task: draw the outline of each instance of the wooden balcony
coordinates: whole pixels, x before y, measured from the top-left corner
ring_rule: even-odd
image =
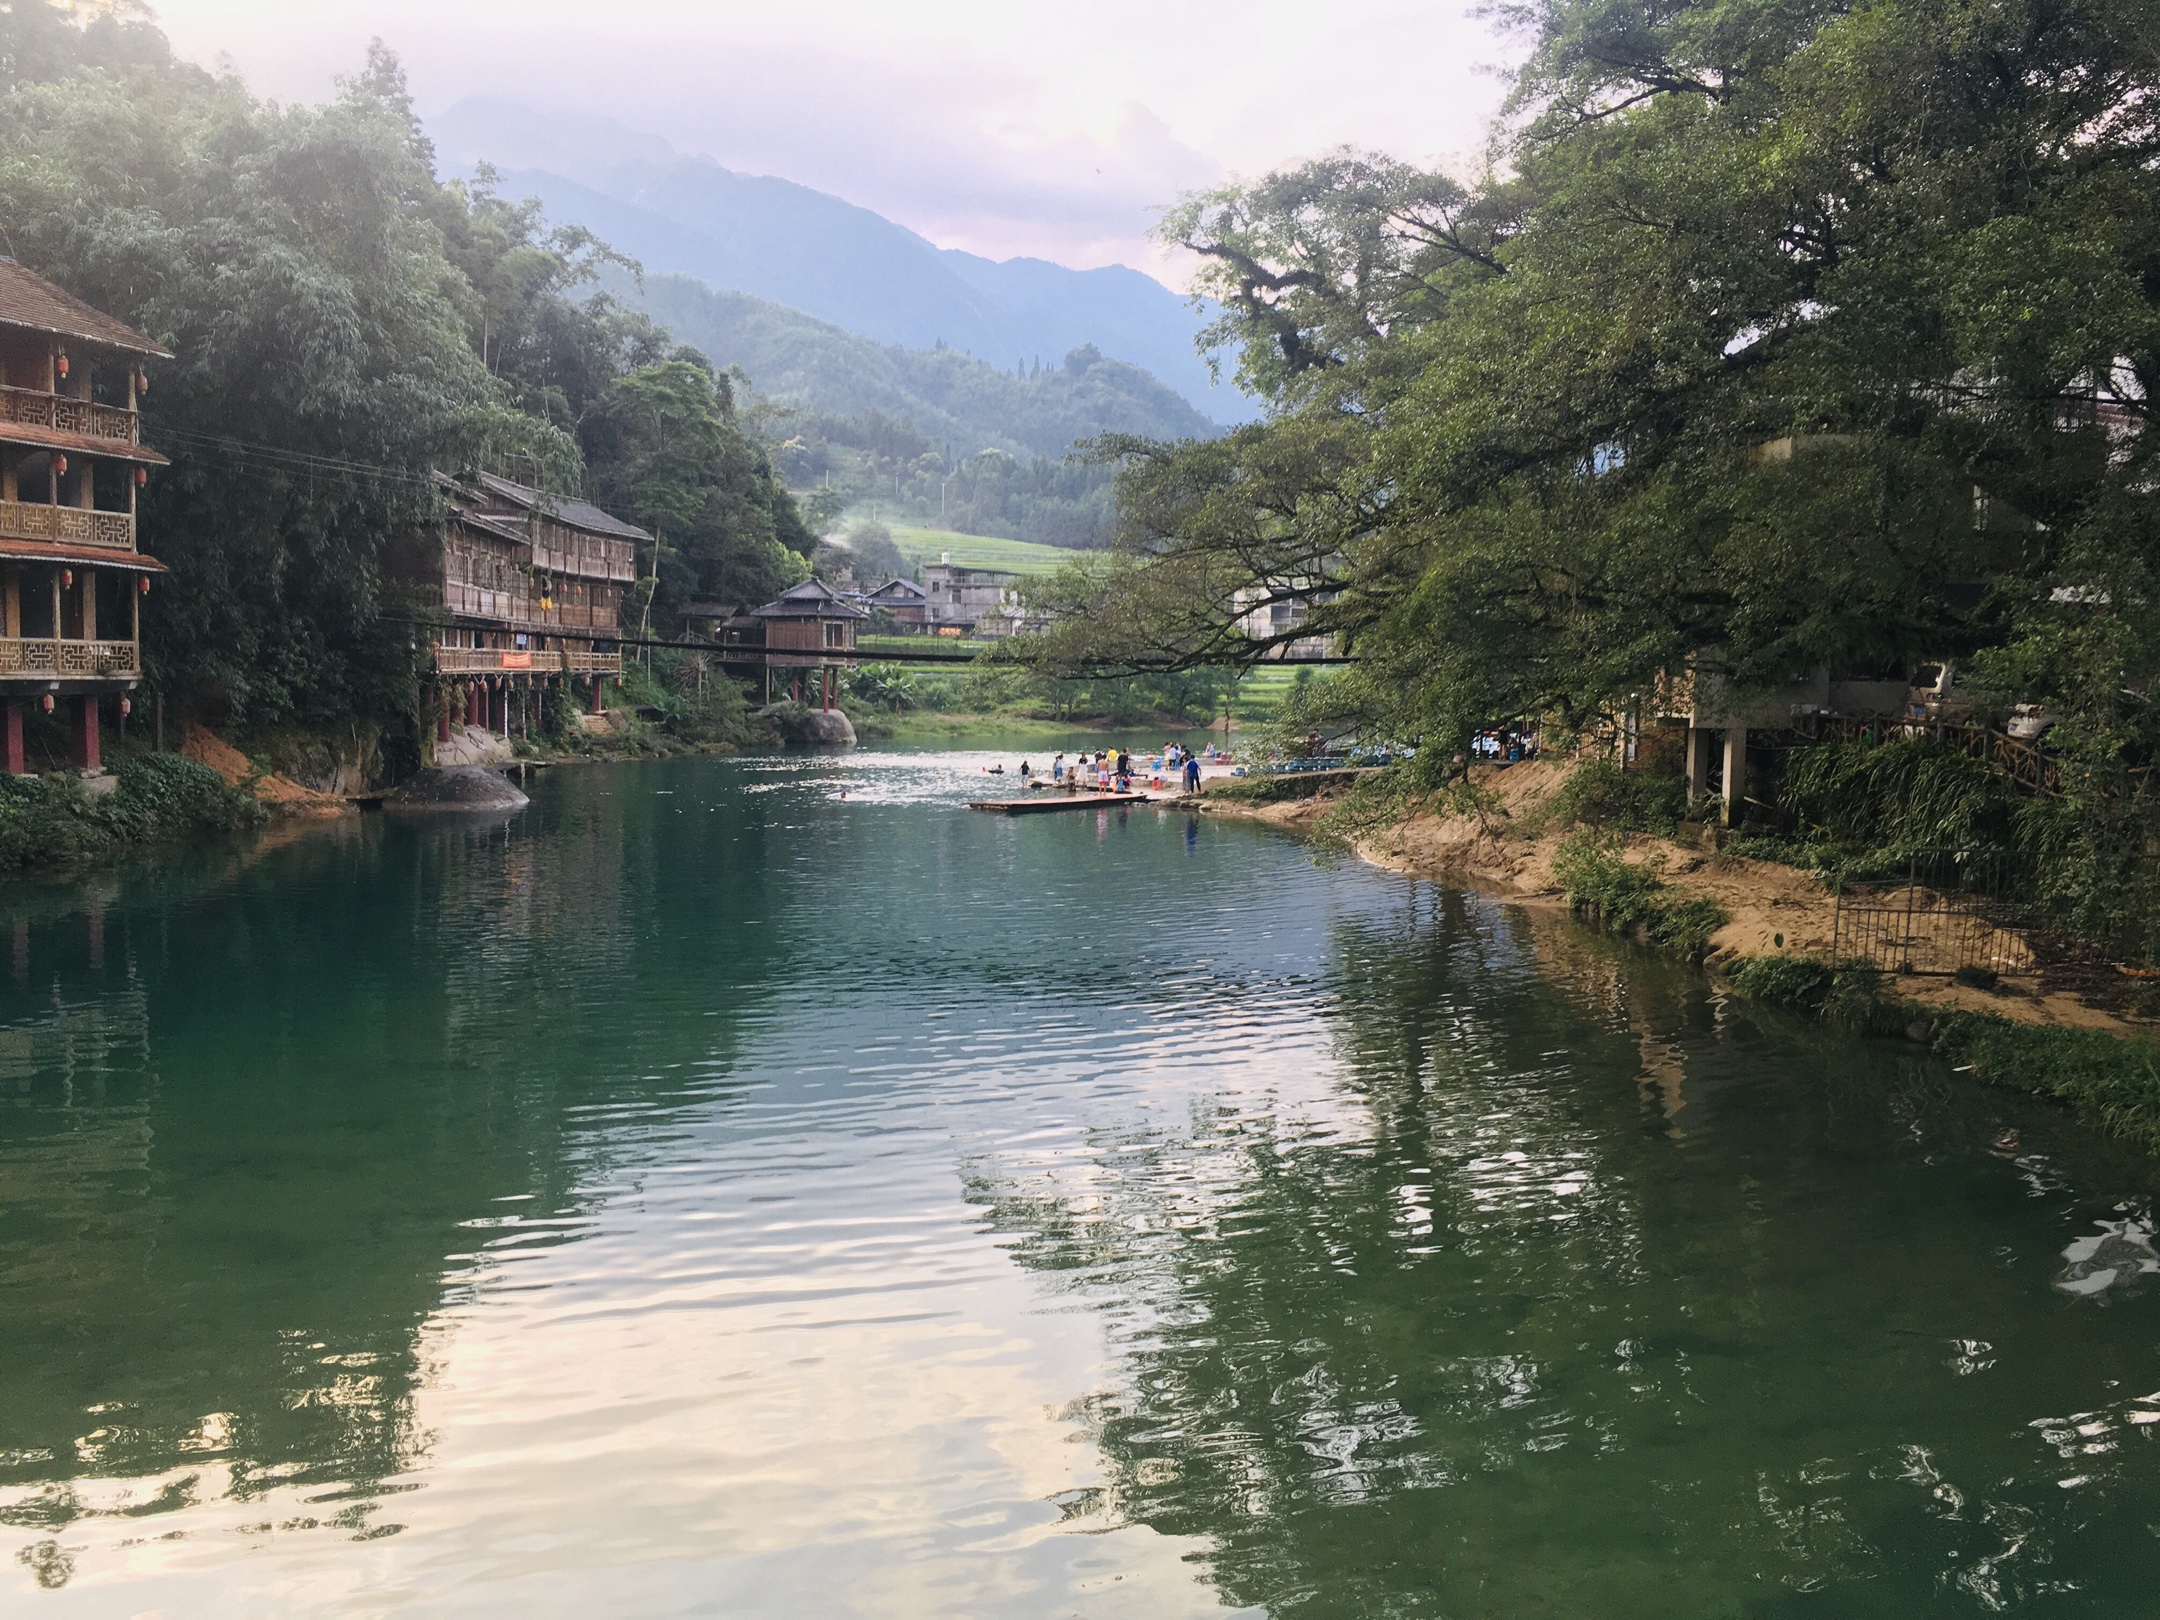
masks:
[[[0,501],[0,538],[101,547],[125,551],[135,550],[135,520],[131,514],[46,504]]]
[[[532,541],[532,565],[535,569],[588,578],[632,583],[637,577],[635,544],[628,540],[607,538],[580,533],[552,523],[541,523]]]
[[[622,667],[620,651],[602,652],[590,647],[524,650],[438,646],[433,650],[437,672],[450,676],[513,673],[618,676]]]
[[[16,387],[0,387],[0,422],[33,426],[131,445],[139,444],[139,417],[135,411]]]
[[[544,631],[558,629],[614,632],[620,627],[617,607],[559,602],[552,608],[542,609],[536,596],[522,590],[494,589],[451,579],[442,586],[442,605],[451,613]]]
[[[0,679],[66,680],[100,678],[140,678],[141,671],[139,648],[129,640],[82,640],[0,637]]]

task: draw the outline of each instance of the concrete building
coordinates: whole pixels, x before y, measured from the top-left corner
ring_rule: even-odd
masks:
[[[925,625],[934,632],[953,631],[963,634],[1007,635],[1023,620],[1024,610],[1015,587],[1019,576],[1001,571],[953,565],[948,552],[939,563],[924,567]]]

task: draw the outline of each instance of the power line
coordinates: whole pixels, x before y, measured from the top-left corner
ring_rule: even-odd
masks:
[[[435,481],[434,472],[420,473],[342,458],[326,456],[217,435],[200,434],[187,430],[163,428],[158,435],[161,439],[180,442],[198,450],[215,451],[229,458],[266,462],[281,471],[302,471],[347,477],[359,475],[431,488]]]

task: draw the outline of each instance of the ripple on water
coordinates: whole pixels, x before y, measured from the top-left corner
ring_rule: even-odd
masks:
[[[2160,1467],[2160,1302],[2145,1173],[2020,1102],[1959,1089],[1926,1062],[1712,1001],[1695,980],[1548,921],[1352,867],[1319,867],[1295,844],[1171,812],[969,817],[987,756],[865,754],[549,774],[525,817],[493,829],[374,825],[253,860],[77,893],[26,918],[27,966],[0,1018],[0,1479],[15,1589],[82,1612],[291,1612],[1473,1615],[2135,1613]]]

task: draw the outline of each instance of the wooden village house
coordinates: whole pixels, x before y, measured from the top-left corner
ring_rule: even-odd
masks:
[[[109,705],[116,721],[127,713],[130,692],[141,678],[140,601],[163,566],[137,549],[136,499],[150,469],[167,461],[141,441],[138,410],[147,360],[171,358],[148,339],[6,258],[0,258],[0,701],[4,701],[4,766],[9,773],[24,773],[24,729],[28,705],[68,708],[74,765],[87,775],[100,772],[100,715]]]
[[[547,689],[582,686],[594,713],[600,709],[602,682],[621,673],[622,596],[637,576],[637,548],[652,543],[649,533],[581,500],[555,496],[484,473],[469,481],[442,480],[450,501],[439,552],[425,550],[413,564],[424,605],[435,607],[447,621],[433,643],[432,666],[440,691],[436,741],[448,741],[453,720],[502,734],[531,729]]]
[[[858,626],[869,614],[825,583],[813,578],[790,588],[773,601],[752,611],[749,617],[761,631],[757,644],[762,646],[767,700],[771,701],[774,670],[781,671],[789,682],[791,696],[802,701],[806,674],[814,671],[820,707],[830,711],[838,693],[839,672],[854,663]],[[751,638],[745,634],[734,646],[746,646]]]
[[[923,585],[905,578],[896,578],[862,596],[863,605],[872,611],[883,610],[905,631],[920,631],[930,627],[928,589]]]

